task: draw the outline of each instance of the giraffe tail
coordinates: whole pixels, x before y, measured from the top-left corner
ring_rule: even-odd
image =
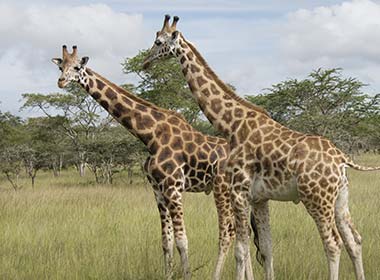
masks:
[[[254,236],[254,242],[256,249],[256,259],[262,267],[265,260],[265,257],[260,251],[259,243],[258,232],[256,223],[254,215],[252,211],[251,210],[250,220],[251,226]]]
[[[374,167],[368,167],[359,165],[355,163],[350,159],[347,159],[345,163],[347,166],[352,168],[356,170],[363,171],[375,171],[380,170],[380,166]]]

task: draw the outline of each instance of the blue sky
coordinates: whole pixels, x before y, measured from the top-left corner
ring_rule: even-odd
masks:
[[[144,0],[126,1],[90,1],[70,0],[62,1],[50,0],[19,1],[1,0],[0,5],[0,102],[0,111],[8,111],[26,117],[35,113],[27,111],[18,112],[22,102],[20,94],[30,92],[48,93],[61,91],[55,85],[60,72],[50,59],[61,54],[61,44],[78,45],[79,54],[91,57],[88,66],[116,83],[136,82],[136,78],[122,73],[120,64],[124,58],[134,56],[140,49],[149,48],[153,42],[154,34],[161,27],[164,14],[179,15],[178,28],[188,40],[194,43],[215,71],[223,80],[236,86],[239,94],[259,93],[273,84],[289,78],[304,78],[314,69],[321,67],[342,67],[346,76],[353,76],[370,85],[366,90],[370,93],[380,93],[380,1],[361,0],[345,1],[247,1],[200,1],[148,1]]]

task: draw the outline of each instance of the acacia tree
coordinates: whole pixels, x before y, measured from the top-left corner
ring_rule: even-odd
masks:
[[[74,154],[75,154],[70,143],[70,139],[65,136],[62,125],[66,120],[59,116],[53,116],[51,117],[47,117],[29,118],[26,125],[27,130],[32,139],[31,139],[30,143],[32,143],[34,148],[40,151],[44,159],[44,163],[45,167],[53,171],[54,177],[58,177],[63,167],[68,162],[69,158],[73,158]]]
[[[88,167],[93,173],[97,183],[112,184],[114,175],[126,169],[128,172],[128,177],[132,183],[132,174],[131,174],[133,167],[137,164],[141,163],[141,157],[146,157],[145,146],[136,138],[127,132],[125,128],[115,123],[105,129],[97,135],[96,139],[87,143],[88,155]]]
[[[129,74],[134,74],[139,78],[139,82],[135,88],[135,92],[141,97],[161,107],[169,109],[183,114],[187,121],[191,124],[197,121],[200,116],[200,110],[198,104],[194,101],[191,93],[181,71],[180,66],[175,59],[170,59],[164,60],[160,63],[155,63],[148,69],[142,69],[143,60],[146,58],[148,50],[144,50],[132,58],[128,58],[122,63],[124,73]]]
[[[47,157],[48,159],[48,153],[47,153],[40,148],[42,147],[38,147],[34,145],[34,147],[30,145],[25,145],[21,147],[20,152],[20,156],[24,167],[27,174],[31,180],[31,185],[34,190],[35,183],[35,179],[37,175],[37,172],[43,168],[47,167],[48,162]]]
[[[355,78],[344,78],[341,69],[329,69],[327,70],[319,69],[310,73],[309,77],[303,80],[292,79],[276,84],[269,88],[267,93],[254,96],[247,96],[248,100],[267,109],[273,118],[283,124],[293,129],[308,133],[326,136],[334,141],[338,146],[351,153],[359,149],[365,137],[364,133],[363,125],[375,116],[380,114],[380,95],[370,96],[363,92],[364,84]],[[379,130],[379,125],[373,127],[372,129]]]
[[[16,191],[22,188],[23,187],[19,184],[19,180],[20,174],[22,170],[22,158],[20,154],[20,150],[15,146],[10,146],[3,148],[0,154],[0,168],[1,172],[5,175],[7,180],[8,180],[15,191]]]
[[[129,85],[128,89],[133,91],[139,96],[159,106],[182,114],[191,125],[198,130],[204,133],[214,135],[218,135],[218,133],[208,121],[200,109],[198,103],[194,100],[193,96],[183,75],[179,64],[175,58],[162,60],[160,63],[154,63],[147,69],[143,69],[142,65],[148,51],[144,50],[132,58],[126,58],[122,64],[124,73],[134,75],[138,77],[138,82],[135,88]]]
[[[6,178],[10,183],[14,190],[18,190],[22,187],[19,183],[19,177],[22,170],[22,159],[20,151],[25,134],[24,135],[22,127],[23,123],[19,117],[11,115],[9,112],[4,113],[0,113],[0,172],[5,175]]]
[[[67,148],[67,141],[57,133],[56,125],[59,124],[59,119],[57,123],[57,118],[40,117],[36,118],[30,118],[24,123],[25,137],[21,149],[21,155],[27,175],[30,177],[33,189],[35,184],[35,179],[39,170],[44,169],[52,169],[55,176],[58,176],[63,163],[63,154]]]
[[[377,113],[369,115],[368,117],[355,128],[358,133],[360,136],[362,147],[360,147],[366,151],[372,151],[380,153],[380,114],[378,111]]]
[[[75,151],[75,163],[80,175],[83,176],[85,171],[85,167],[87,159],[86,142],[96,137],[97,131],[101,130],[103,125],[107,125],[110,119],[106,117],[101,107],[78,85],[71,83],[67,88],[68,94],[55,93],[46,95],[33,93],[23,94],[23,98],[26,100],[22,108],[36,109],[43,113],[49,118],[55,118],[57,126],[57,133],[61,133],[61,135],[70,139],[72,145]]]

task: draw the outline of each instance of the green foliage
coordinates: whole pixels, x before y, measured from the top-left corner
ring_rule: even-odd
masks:
[[[16,191],[22,187],[19,183],[19,179],[22,168],[22,159],[21,152],[18,146],[13,145],[11,146],[7,146],[2,148],[0,152],[0,172],[5,175],[6,178],[10,183],[14,190]]]
[[[366,143],[368,143],[368,130],[375,131],[380,129],[379,123],[375,124],[372,120],[378,116],[380,112],[380,95],[370,96],[363,92],[363,87],[366,86],[355,78],[345,78],[342,76],[341,69],[332,69],[326,70],[318,69],[310,74],[308,78],[303,80],[291,79],[274,85],[268,89],[268,93],[255,96],[247,96],[248,100],[267,109],[273,118],[283,124],[293,129],[312,134],[322,135],[331,139],[342,148],[351,152],[358,149]],[[372,128],[367,124],[372,123]]]
[[[145,148],[138,139],[126,132],[125,128],[120,126],[107,126],[105,129],[98,133],[96,138],[91,140],[86,143],[87,157],[86,163],[94,175],[97,183],[112,184],[114,175],[124,170],[126,166],[131,168],[137,163],[142,164],[142,158],[146,158]]]
[[[141,167],[147,155],[146,150],[142,143],[118,124],[78,85],[73,83],[68,86],[66,94],[56,93],[49,94],[29,93],[23,95],[25,102],[21,109],[39,110],[45,117],[31,118],[25,121],[8,113],[0,113],[0,153],[3,160],[0,166],[0,173],[6,171],[13,182],[17,181],[21,166],[25,168],[33,183],[38,170],[47,168],[53,170],[55,176],[59,175],[62,169],[74,165],[84,175],[85,166],[89,167],[98,183],[112,183],[114,175],[126,169],[132,178],[132,171],[137,164]],[[363,149],[380,149],[380,95],[370,96],[363,92],[364,84],[354,78],[344,78],[340,69],[318,70],[313,72],[304,80],[292,79],[273,85],[266,94],[255,96],[247,96],[248,100],[265,107],[277,121],[296,130],[308,133],[323,135],[331,139],[339,146],[350,153]],[[194,101],[177,62],[169,59],[152,65],[150,69],[144,70],[141,66],[147,52],[143,51],[136,56],[125,60],[123,67],[124,73],[137,75],[140,79],[138,85],[126,84],[121,86],[162,107],[182,113],[194,127],[205,134],[219,135],[206,120],[202,118],[198,106]]]
[[[373,114],[360,124],[357,128],[358,131],[360,131],[360,134],[365,136],[368,140],[368,146],[374,150],[376,149],[379,153],[380,151],[380,115],[378,112],[377,114]]]
[[[25,101],[23,106],[21,108],[22,110],[29,109],[36,109],[44,114],[48,117],[61,117],[61,125],[65,128],[67,133],[73,138],[77,133],[84,132],[85,137],[89,137],[93,128],[99,123],[104,116],[102,117],[103,110],[91,96],[89,96],[85,90],[75,83],[70,83],[66,89],[69,94],[54,93],[50,94],[28,93],[22,95]],[[69,129],[74,127],[74,129]]]
[[[21,109],[36,109],[44,113],[49,120],[45,122],[45,125],[56,125],[55,131],[60,138],[70,140],[71,145],[65,145],[66,150],[71,152],[71,158],[76,165],[81,175],[83,176],[87,153],[86,148],[87,142],[96,138],[97,132],[110,123],[110,118],[105,117],[102,109],[93,98],[89,96],[85,90],[75,83],[71,83],[66,89],[69,94],[65,94],[55,93],[46,95],[33,93],[23,94],[25,102]],[[63,154],[56,151],[55,156],[56,160],[61,160]],[[57,152],[59,155],[57,158]]]
[[[189,123],[196,122],[200,116],[200,110],[196,102],[194,102],[191,92],[183,75],[179,63],[174,59],[165,59],[159,63],[155,63],[148,69],[142,69],[142,63],[147,54],[147,51],[141,51],[139,54],[131,58],[128,58],[122,63],[123,67],[123,71],[127,74],[135,74],[140,80],[135,89],[139,96],[163,108],[169,109],[183,114]]]
[[[0,148],[1,148],[11,143],[16,144],[16,143],[20,143],[22,141],[23,135],[21,130],[22,124],[23,123],[20,117],[15,116],[7,112],[4,113],[0,112]]]
[[[41,169],[49,169],[53,170],[55,176],[58,176],[62,168],[64,156],[68,157],[70,153],[70,149],[67,149],[68,145],[68,139],[62,136],[60,132],[62,122],[66,119],[59,117],[55,117],[47,117],[29,118],[25,124],[24,129],[27,135],[22,154],[25,168],[32,182],[32,186],[34,187],[34,181],[38,171]]]
[[[197,121],[192,123],[192,126],[197,130],[204,134],[209,135],[222,137],[220,132],[216,130],[213,126],[208,120],[198,119]]]
[[[94,175],[97,183],[112,183],[114,175],[127,166],[132,166],[137,162],[142,162],[141,158],[146,155],[142,144],[109,116],[91,96],[79,86],[73,83],[67,87],[68,94],[24,94],[25,101],[23,109],[29,108],[36,109],[44,113],[47,117],[30,120],[29,125],[37,140],[43,143],[50,157],[46,159],[56,175],[60,172],[62,165],[75,165],[83,177],[86,164]],[[123,85],[127,89],[132,89],[133,85]]]
[[[21,188],[21,186],[18,181],[22,167],[22,157],[21,153],[25,139],[26,135],[23,129],[23,123],[21,119],[7,112],[2,114],[0,111],[0,173],[4,175],[11,184],[14,190],[17,190]]]

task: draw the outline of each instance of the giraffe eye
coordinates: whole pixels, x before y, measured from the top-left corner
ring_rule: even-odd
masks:
[[[76,66],[74,68],[75,71],[79,71],[80,69],[80,67]]]
[[[159,46],[163,43],[161,41],[157,39],[156,41],[155,39],[155,43],[158,47]]]
[[[58,68],[60,69],[58,70],[63,71],[63,68],[61,67]]]

